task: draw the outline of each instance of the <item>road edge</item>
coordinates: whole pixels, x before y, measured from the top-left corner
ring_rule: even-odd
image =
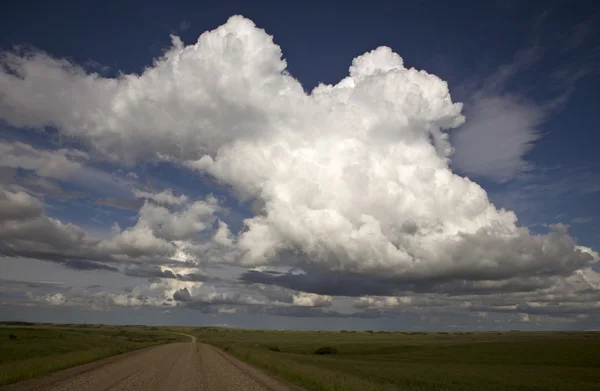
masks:
[[[275,382],[286,387],[290,391],[306,391],[306,390],[270,372],[246,362],[239,358],[232,355],[218,347],[207,343],[197,343],[206,346],[212,349],[240,370],[258,382],[263,386],[269,390],[274,389],[270,383]]]

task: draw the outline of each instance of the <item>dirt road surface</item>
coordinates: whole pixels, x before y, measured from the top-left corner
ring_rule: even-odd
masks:
[[[223,390],[248,391],[297,391],[301,389],[270,376],[264,372],[238,360],[216,348],[205,344],[197,344],[195,338],[190,336],[192,340],[188,343],[176,343],[154,347],[114,357],[58,372],[50,375],[0,388],[3,391],[145,391],[161,390],[176,391],[219,391]]]

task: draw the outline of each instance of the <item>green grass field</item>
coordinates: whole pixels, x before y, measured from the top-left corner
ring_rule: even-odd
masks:
[[[0,326],[0,385],[8,384],[46,374],[62,369],[153,345],[177,341],[188,341],[189,338],[171,333],[155,327],[131,326],[71,325],[73,326],[34,325],[32,326]],[[17,339],[10,339],[11,334]]]
[[[600,390],[600,333],[567,332],[546,333],[367,333],[276,331],[259,331],[213,328],[186,329],[198,338],[198,342],[206,342],[222,348],[234,355],[309,390],[568,390]],[[313,352],[324,345],[338,349],[336,354],[318,356]]]
[[[195,335],[198,341],[213,344],[244,360],[309,390],[581,390],[600,390],[600,333],[583,332],[529,333],[398,333],[270,331],[216,328],[120,326],[73,325],[36,325],[32,326],[0,326],[0,386],[98,359],[157,344],[178,341],[188,341],[186,337],[171,332],[179,332]],[[336,349],[336,354],[314,355],[315,350],[326,346]]]

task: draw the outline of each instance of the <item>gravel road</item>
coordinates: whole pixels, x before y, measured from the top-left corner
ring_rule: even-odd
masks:
[[[125,391],[167,390],[172,391],[215,391],[228,390],[251,391],[300,391],[300,388],[285,383],[209,345],[196,343],[195,338],[190,336],[193,340],[189,343],[176,343],[154,347],[114,357],[58,372],[54,374],[0,388],[3,391]]]

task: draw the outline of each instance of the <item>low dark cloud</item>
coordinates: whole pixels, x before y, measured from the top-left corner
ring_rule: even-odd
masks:
[[[275,285],[295,290],[320,294],[335,296],[361,296],[366,294],[386,296],[394,294],[398,289],[398,283],[391,280],[372,278],[368,278],[364,276],[348,274],[321,273],[307,274],[295,274],[289,273],[280,275],[251,270],[239,276],[242,282],[250,284],[255,283],[271,285]]]
[[[184,302],[190,302],[192,301],[192,297],[187,288],[184,288],[179,290],[174,293],[173,298],[175,301]]]
[[[209,281],[214,282],[220,281],[220,279],[219,278],[211,277],[201,274],[195,273],[190,273],[186,274],[176,274],[176,278],[182,281],[195,282],[205,282]]]
[[[533,291],[551,284],[551,280],[538,278],[530,279],[512,279],[499,282],[486,284],[480,281],[456,280],[447,281],[439,279],[412,282],[405,279],[377,277],[371,277],[342,273],[316,273],[298,274],[290,273],[275,275],[269,273],[251,270],[244,273],[239,277],[242,282],[248,284],[259,284],[272,285],[294,290],[324,295],[357,297],[366,295],[381,296],[390,296],[413,293],[444,293],[456,295],[478,294],[493,294],[520,291]]]
[[[375,310],[368,310],[349,313],[343,313],[333,310],[327,311],[320,308],[316,308],[299,306],[271,306],[264,309],[267,314],[275,316],[303,317],[326,318],[360,318],[367,319],[378,318],[382,316],[382,312]]]
[[[493,295],[520,292],[534,292],[540,289],[549,288],[556,282],[556,278],[552,277],[525,277],[521,278],[517,277],[504,280],[496,281],[481,281],[455,280],[447,282],[431,282],[416,284],[412,284],[405,289],[402,293],[424,293],[445,294],[454,296],[475,295]]]
[[[176,275],[172,271],[167,269],[163,270],[157,266],[151,266],[149,267],[129,267],[124,270],[124,274],[128,276],[133,277],[150,278],[148,279],[157,278],[176,278]]]
[[[217,293],[201,294],[195,296],[191,296],[189,301],[188,299],[185,307],[195,309],[201,309],[207,306],[234,305],[253,305],[251,298],[244,296],[238,292],[230,290],[231,291]],[[183,289],[187,291],[187,287]],[[182,294],[185,295],[184,291]]]
[[[131,266],[124,269],[124,274],[131,277],[138,277],[152,279],[160,278],[173,279],[189,282],[195,282],[220,281],[220,279],[197,273],[192,273],[184,274],[174,273],[168,269],[164,269],[158,266],[150,265],[152,266],[139,265],[137,266]]]
[[[96,200],[95,204],[104,206],[108,206],[112,207],[126,210],[137,211],[141,208],[144,203],[144,199],[129,198],[125,198],[107,197],[109,198],[104,198]]]
[[[61,264],[65,266],[72,269],[85,270],[99,270],[114,271],[118,271],[118,268],[104,264],[96,262],[83,259],[70,259]]]
[[[0,242],[0,257],[12,257],[36,259],[59,264],[70,269],[81,270],[103,270],[117,272],[120,270],[115,266],[116,262],[111,256],[101,257],[96,257],[92,254],[90,257],[80,256],[76,254],[62,253],[51,251],[41,251],[22,249],[15,249]],[[100,262],[99,259],[102,259],[107,262]]]
[[[54,288],[62,285],[62,283],[53,282],[39,281],[23,281],[7,279],[0,279],[0,285],[5,286],[13,285],[16,286],[25,286],[34,288],[45,287],[50,287]]]

